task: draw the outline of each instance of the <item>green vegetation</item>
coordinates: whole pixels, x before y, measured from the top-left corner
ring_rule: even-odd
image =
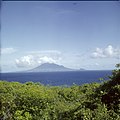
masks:
[[[120,64],[117,64],[117,69],[112,71],[112,76],[109,76],[109,81],[99,84],[100,83],[85,84],[81,86],[75,85],[74,85],[70,87],[62,87],[44,86],[39,83],[28,82],[24,84],[18,83],[19,82],[14,82],[0,81],[0,120],[120,120],[120,68],[119,70]]]

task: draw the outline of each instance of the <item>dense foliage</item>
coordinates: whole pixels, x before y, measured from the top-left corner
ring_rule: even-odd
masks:
[[[120,74],[119,63],[116,70],[113,70],[112,76],[109,76],[109,81],[99,84],[100,83],[85,84],[81,86],[75,85],[74,85],[70,87],[61,87],[45,86],[39,83],[28,82],[24,84],[18,83],[19,82],[14,82],[0,81],[0,120],[120,120]]]

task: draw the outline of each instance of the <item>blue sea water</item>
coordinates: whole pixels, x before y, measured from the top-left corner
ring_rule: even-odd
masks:
[[[74,84],[81,85],[86,83],[99,82],[100,82],[99,78],[105,78],[106,80],[108,79],[107,76],[110,75],[111,75],[112,71],[108,70],[94,71],[90,70],[92,71],[78,71],[62,72],[47,72],[31,73],[1,73],[1,80],[12,81],[16,81],[22,83],[28,82],[29,81],[36,82],[40,82],[42,84],[46,85],[59,86],[63,85],[68,86],[70,86]]]

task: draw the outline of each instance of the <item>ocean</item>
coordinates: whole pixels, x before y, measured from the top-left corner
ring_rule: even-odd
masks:
[[[47,72],[31,73],[1,73],[1,80],[12,81],[16,81],[22,83],[28,82],[30,81],[35,82],[39,82],[44,85],[59,86],[70,86],[74,84],[79,85],[85,84],[87,83],[100,82],[99,78],[105,78],[103,79],[108,80],[108,77],[107,76],[111,75],[112,71],[110,70],[100,70],[102,71],[98,70],[93,70],[89,71],[88,70],[84,71],[78,71],[62,72]]]

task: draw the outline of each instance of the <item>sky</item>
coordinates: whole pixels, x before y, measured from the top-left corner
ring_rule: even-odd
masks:
[[[27,70],[38,66],[44,63],[55,63],[70,68],[78,69],[83,68],[89,70],[110,70],[115,68],[115,64],[120,62],[120,9],[120,2],[118,1],[72,1],[35,1],[37,2],[31,1],[3,1],[1,9],[1,68],[2,72],[10,72]]]

